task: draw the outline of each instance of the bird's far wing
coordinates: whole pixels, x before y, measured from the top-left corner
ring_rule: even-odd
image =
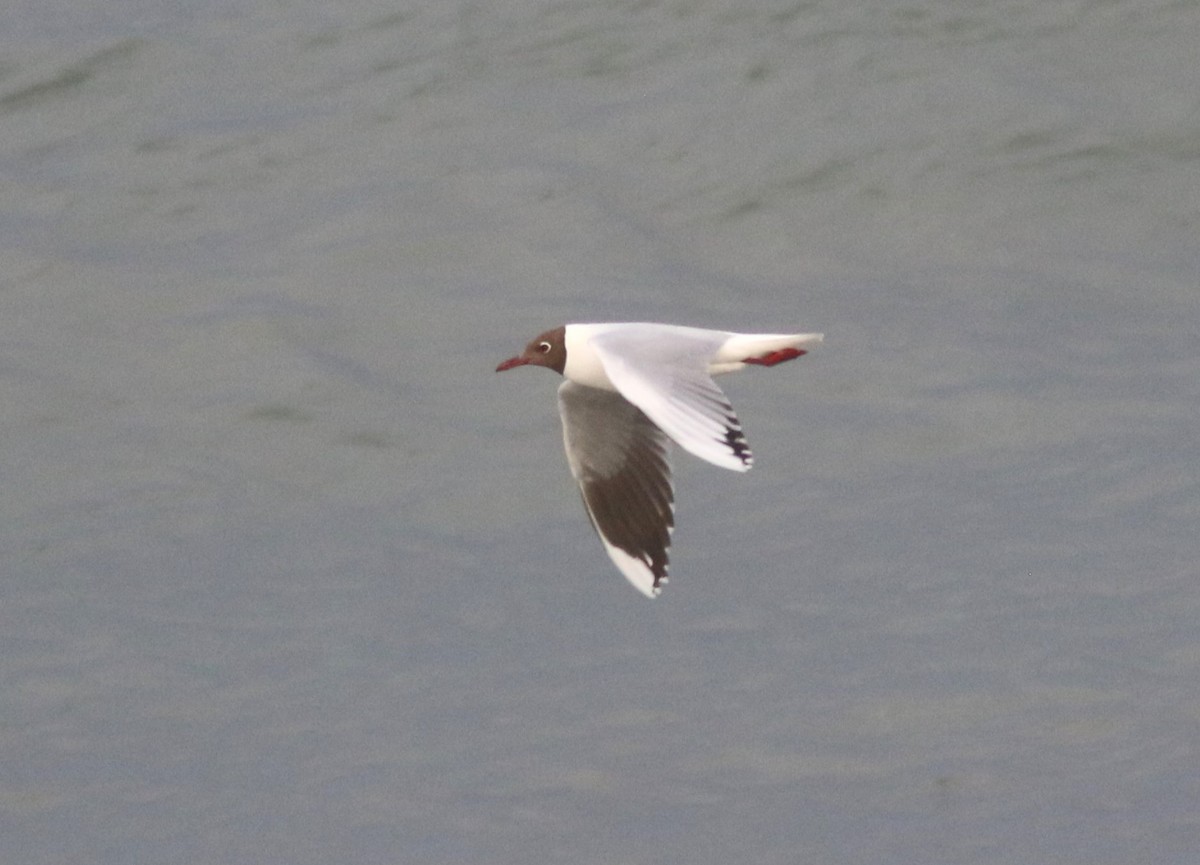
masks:
[[[611,560],[637,589],[650,597],[656,597],[667,580],[669,547],[674,524],[674,500],[669,459],[670,440],[644,413],[618,393],[566,382],[557,391],[567,457],[572,473],[578,483],[587,513]]]

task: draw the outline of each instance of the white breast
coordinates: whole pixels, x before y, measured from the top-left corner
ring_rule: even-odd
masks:
[[[588,341],[593,334],[607,327],[603,324],[568,324],[565,328],[566,363],[563,373],[564,377],[578,384],[613,391],[617,390],[609,378],[598,355]]]

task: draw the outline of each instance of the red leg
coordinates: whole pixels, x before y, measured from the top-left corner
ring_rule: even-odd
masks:
[[[780,350],[774,351],[761,356],[744,358],[743,362],[749,364],[767,366],[772,366],[803,356],[807,351],[794,348],[785,348]]]

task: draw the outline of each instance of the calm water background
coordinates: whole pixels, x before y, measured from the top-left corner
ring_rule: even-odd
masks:
[[[1198,2],[621,2],[75,3],[9,3],[0,21],[0,861],[18,863],[1194,863],[1200,848],[1200,67]],[[744,477],[679,456],[675,575],[663,599],[646,602],[611,567],[585,521],[561,454],[552,376],[491,370],[537,331],[565,320],[658,320],[743,330],[825,330],[826,346],[798,363],[725,380],[758,458]]]

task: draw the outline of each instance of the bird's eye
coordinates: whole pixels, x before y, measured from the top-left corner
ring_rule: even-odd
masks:
[[[549,353],[552,347],[548,341],[543,341],[537,344],[537,349],[540,353],[545,354]]]

